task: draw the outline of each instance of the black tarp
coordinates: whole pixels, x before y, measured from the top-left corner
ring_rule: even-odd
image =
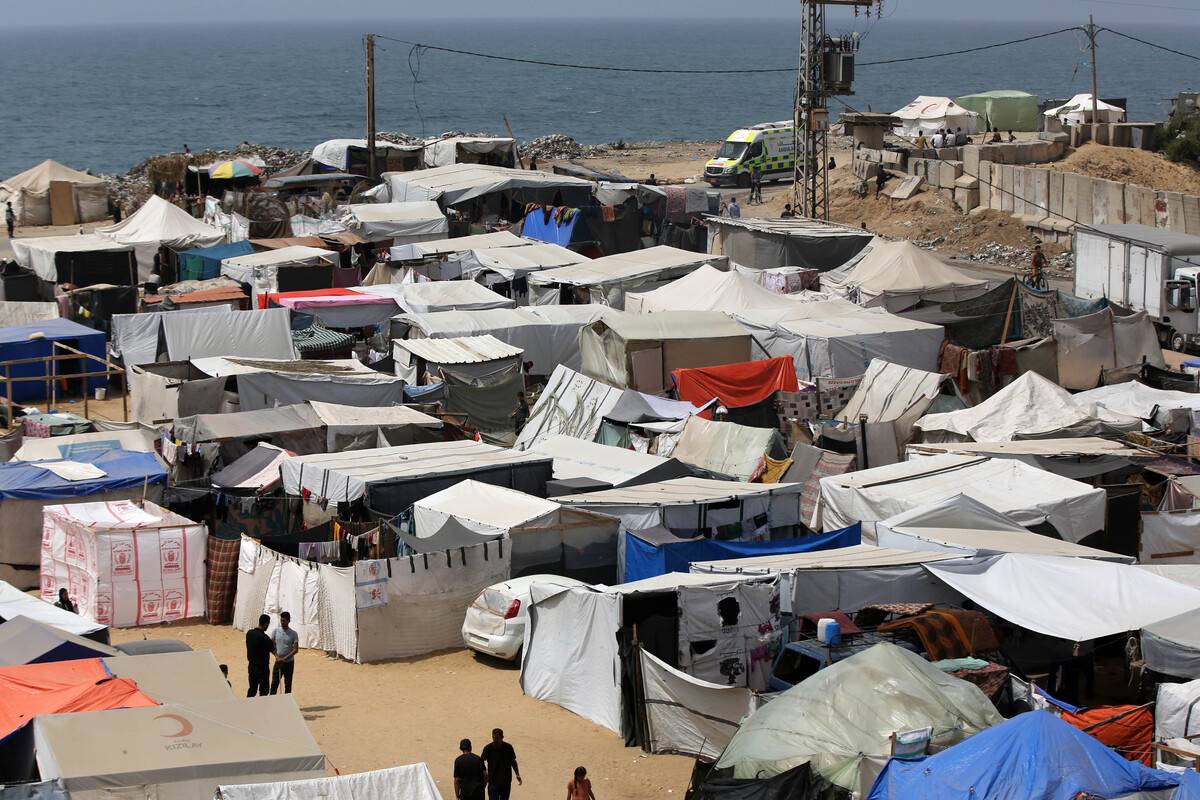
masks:
[[[79,288],[100,284],[109,284],[117,286],[133,286],[138,284],[138,276],[136,259],[133,251],[117,251],[104,250],[83,252],[63,251],[55,253],[55,263],[58,284],[69,283]]]
[[[515,490],[538,497],[546,498],[546,484],[552,477],[552,460],[548,458],[538,461],[480,467],[467,476],[460,472],[426,475],[372,483],[367,486],[367,506],[375,515],[385,519],[390,519],[411,507],[415,502],[459,483],[467,477],[480,482]]]
[[[759,231],[728,224],[721,225],[723,253],[733,262],[760,269],[790,266],[813,268],[824,271],[841,267],[865,248],[873,235],[864,230],[859,234],[851,231],[838,235],[804,235],[798,232],[790,234]]]
[[[211,476],[211,481],[214,486],[225,489],[239,488],[242,483],[248,480],[263,470],[280,455],[280,451],[271,447],[256,446],[248,452]],[[262,487],[247,487],[257,489]]]
[[[812,770],[811,765],[806,763],[778,775],[766,778],[752,779],[710,777],[702,783],[699,789],[691,795],[692,800],[850,800],[850,792],[830,783]]]

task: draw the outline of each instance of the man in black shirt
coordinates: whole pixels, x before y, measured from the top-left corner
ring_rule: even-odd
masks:
[[[274,648],[273,642],[266,632],[270,622],[270,617],[264,613],[259,619],[258,627],[250,630],[246,634],[246,642],[248,677],[248,688],[247,697],[258,695],[265,696],[269,694],[270,666],[270,656]]]
[[[488,800],[509,800],[513,775],[515,774],[518,784],[522,784],[514,748],[504,740],[504,735],[502,729],[496,728],[492,730],[492,741],[483,748],[481,756],[487,767],[488,784]]]
[[[470,739],[464,739],[460,741],[460,756],[455,759],[453,772],[455,793],[456,800],[484,800],[484,788],[488,781],[487,770],[483,760],[472,752],[472,745]]]

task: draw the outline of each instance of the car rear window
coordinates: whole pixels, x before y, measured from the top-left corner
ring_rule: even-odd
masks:
[[[487,589],[478,596],[473,604],[475,607],[486,610],[501,616],[505,614],[513,598],[504,592],[494,589]]]

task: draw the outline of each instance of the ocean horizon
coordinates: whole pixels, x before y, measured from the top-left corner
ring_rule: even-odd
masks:
[[[244,24],[201,24],[7,28],[0,32],[0,71],[5,77],[0,179],[49,158],[99,173],[124,172],[148,156],[189,148],[229,148],[242,141],[307,150],[324,139],[365,135],[362,33],[520,58],[605,66],[687,69],[793,68],[798,58],[799,20],[766,27],[749,18],[736,21],[698,18],[677,20],[501,20]],[[716,75],[641,74],[541,67],[433,51],[414,52],[408,45],[380,38],[377,45],[377,129],[426,137],[457,129],[503,134],[506,113],[519,140],[560,132],[585,143],[722,138],[736,127],[790,117],[795,72]],[[1049,100],[1091,90],[1086,37],[1078,31],[977,53],[875,66],[866,63],[969,48],[1039,34],[1067,26],[1054,20],[1035,23],[913,20],[897,15],[868,20],[830,11],[827,26],[830,35],[858,32],[862,38],[854,95],[835,100],[831,109],[893,111],[921,94],[954,96],[992,89],[1022,89]],[[1191,61],[1111,34],[1101,34],[1097,63],[1101,98],[1127,98],[1129,120],[1162,121],[1176,92],[1190,88]],[[1199,27],[1112,23],[1113,28],[1164,46],[1193,53]]]

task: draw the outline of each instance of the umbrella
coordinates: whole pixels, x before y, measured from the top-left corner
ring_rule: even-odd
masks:
[[[246,160],[236,159],[213,165],[209,170],[210,177],[216,179],[224,179],[259,176],[264,170]]]

